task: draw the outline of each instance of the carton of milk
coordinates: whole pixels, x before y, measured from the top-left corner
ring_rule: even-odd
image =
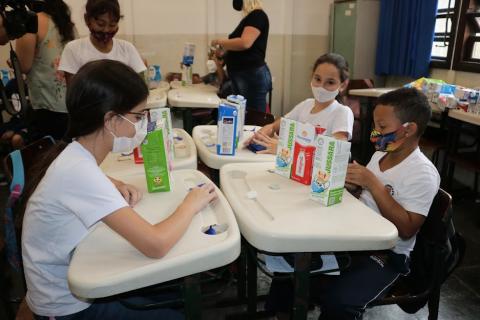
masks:
[[[312,174],[312,169],[315,152],[315,146],[316,128],[312,124],[297,122],[292,164],[291,174],[290,178],[298,182],[308,185],[310,185]]]
[[[172,162],[174,155],[174,132],[173,132],[171,116],[170,108],[153,108],[149,110],[150,122],[157,122],[161,119],[163,119],[164,124],[166,132],[166,140],[168,151],[169,157],[169,161]]]
[[[350,151],[350,142],[339,140],[323,135],[317,135],[315,139],[315,145],[316,149],[313,167],[311,186],[310,198],[321,203],[325,206],[329,206],[341,202],[343,194],[346,175]]]
[[[219,106],[218,110],[217,133],[217,143],[216,147],[218,155],[235,155],[235,151],[237,144],[237,134],[238,112],[237,108],[235,106],[225,102],[222,102]]]
[[[277,146],[277,151],[275,165],[275,171],[276,173],[290,179],[295,139],[297,122],[286,118],[281,118],[279,134],[279,138]]]
[[[143,156],[145,173],[148,192],[163,192],[170,191],[172,180],[170,174],[169,151],[167,145],[167,132],[165,122],[161,119],[156,122],[156,126],[154,130],[149,132],[141,147],[141,151]]]
[[[238,113],[237,128],[236,147],[238,147],[238,142],[242,139],[243,135],[243,131],[245,122],[246,102],[247,100],[241,95],[229,95],[226,100],[229,104],[234,105],[237,109]]]

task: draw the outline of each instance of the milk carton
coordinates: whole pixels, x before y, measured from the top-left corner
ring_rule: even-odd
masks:
[[[315,126],[305,123],[297,122],[295,139],[291,175],[291,179],[307,185],[310,185],[311,179],[313,162],[315,151],[315,145],[314,145],[316,133]]]
[[[167,145],[167,132],[164,120],[157,121],[155,130],[148,133],[146,138],[141,146],[141,151],[143,156],[145,173],[148,192],[163,192],[171,190],[171,182],[169,156],[169,151]]]
[[[232,105],[233,105],[237,108],[238,114],[237,128],[236,147],[238,147],[238,144],[243,135],[243,130],[245,122],[246,102],[247,101],[243,96],[239,95],[229,95],[227,98],[227,102]]]
[[[170,108],[153,108],[149,110],[150,122],[157,122],[161,119],[163,120],[166,132],[166,140],[168,151],[169,157],[169,161],[172,162],[174,157],[174,143],[173,139],[174,135],[172,124]]]
[[[316,150],[314,159],[310,198],[326,206],[329,206],[341,202],[343,194],[346,175],[351,144],[348,142],[334,139],[334,138],[322,135],[317,135],[315,139],[315,144]]]
[[[217,133],[217,154],[222,155],[235,155],[235,151],[237,143],[237,134],[238,112],[237,108],[233,105],[223,102],[219,106],[218,110]]]
[[[279,138],[277,146],[277,150],[275,166],[275,171],[276,173],[285,177],[290,178],[293,155],[294,149],[296,130],[297,122],[286,118],[281,118],[279,134]]]
[[[161,73],[160,66],[158,65],[150,65],[148,68],[148,79],[149,89],[153,89],[157,88],[162,78]]]

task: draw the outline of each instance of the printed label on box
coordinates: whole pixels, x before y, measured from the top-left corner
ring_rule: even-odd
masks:
[[[291,174],[291,179],[307,185],[309,185],[311,181],[312,168],[315,151],[315,145],[314,145],[316,133],[315,127],[310,124],[298,122],[296,128],[295,142]]]
[[[285,177],[290,178],[291,170],[294,148],[297,122],[286,118],[281,118],[279,134],[279,140],[277,146],[277,151],[275,165],[275,172]]]
[[[218,113],[217,132],[217,154],[222,155],[235,155],[236,143],[237,128],[238,114],[236,107],[228,104],[223,103],[219,105]]]

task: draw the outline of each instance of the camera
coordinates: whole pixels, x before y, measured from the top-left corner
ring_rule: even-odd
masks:
[[[9,38],[14,39],[21,37],[26,33],[37,33],[38,27],[38,21],[36,13],[43,11],[44,4],[44,0],[0,0],[0,14],[3,19],[3,25]]]

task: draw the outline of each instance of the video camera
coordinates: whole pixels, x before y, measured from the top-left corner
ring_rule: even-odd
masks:
[[[38,21],[36,13],[43,11],[44,5],[44,0],[0,0],[0,14],[4,20],[3,25],[10,39],[16,39],[22,36],[26,33],[37,33],[38,27]]]

